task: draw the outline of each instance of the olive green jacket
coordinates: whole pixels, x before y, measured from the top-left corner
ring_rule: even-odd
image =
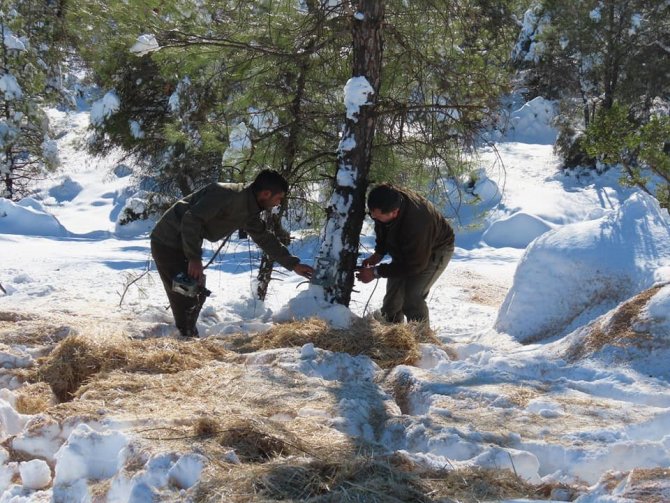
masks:
[[[430,265],[430,261],[441,257],[445,252],[454,250],[455,238],[454,231],[445,218],[433,204],[419,195],[408,190],[395,189],[401,193],[402,197],[399,214],[395,219],[388,223],[375,222],[376,245],[374,252],[382,256],[389,254],[393,261],[389,264],[380,264],[377,269],[380,276],[389,278],[415,275],[422,272]]]
[[[202,244],[204,239],[214,242],[230,235],[237,229],[244,229],[265,253],[291,271],[300,261],[297,257],[293,256],[274,234],[268,231],[260,216],[262,210],[250,188],[239,184],[212,183],[178,201],[166,211],[157,223],[150,236],[153,241],[168,247],[182,250],[188,259],[202,259]]]

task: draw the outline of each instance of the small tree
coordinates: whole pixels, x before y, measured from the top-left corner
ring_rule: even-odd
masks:
[[[59,164],[56,144],[50,137],[47,117],[42,108],[46,103],[59,99],[61,89],[56,75],[57,71],[59,51],[55,49],[62,36],[59,26],[60,6],[58,2],[16,2],[4,0],[0,3],[1,20],[0,25],[0,161],[0,175],[2,179],[2,196],[11,199],[20,199],[29,193],[31,184]]]
[[[620,164],[623,169],[622,184],[636,186],[648,193],[656,196],[662,207],[670,208],[670,116],[653,116],[645,125],[631,119],[625,107],[615,103],[610,109],[601,111],[587,130],[584,145],[589,154],[607,164]],[[652,193],[651,183],[656,186]]]
[[[670,15],[670,4],[653,0],[541,0],[532,7],[527,15],[537,20],[535,33],[523,33],[519,42],[534,42],[535,58],[528,58],[528,52],[523,50],[516,51],[516,61],[526,70],[527,82],[532,88],[532,93],[559,100],[559,136],[556,149],[564,158],[568,167],[585,162],[584,133],[601,110],[608,111],[616,101],[627,109],[627,113],[638,117],[640,126],[645,123],[656,100],[667,100],[670,89],[668,85],[670,27],[666,21]]]

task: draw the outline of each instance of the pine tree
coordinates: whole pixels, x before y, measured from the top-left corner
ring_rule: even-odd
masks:
[[[36,181],[59,164],[56,144],[50,137],[47,117],[43,110],[45,104],[62,99],[62,87],[59,81],[58,68],[62,55],[59,44],[64,35],[62,31],[59,2],[16,1],[2,0],[0,4],[0,59],[2,66],[0,70],[0,175],[2,179],[2,196],[11,199],[20,199],[30,192],[32,182]]]
[[[322,180],[332,180],[336,191],[349,191],[336,183],[345,179],[341,134],[347,124],[341,95],[355,61],[351,25],[358,22],[360,3],[282,0],[211,2],[184,5],[180,2],[101,2],[97,0],[79,0],[71,14],[79,25],[94,27],[80,34],[80,47],[95,69],[101,85],[112,90],[119,99],[118,110],[95,126],[99,141],[93,145],[101,151],[118,144],[146,161],[148,174],[166,187],[179,181],[181,194],[212,179],[249,182],[260,168],[272,167],[284,173],[292,186],[292,195],[314,200],[313,194],[329,190]],[[387,7],[384,67],[380,67],[374,130],[364,131],[366,155],[356,159],[355,213],[346,226],[356,234],[362,222],[368,168],[376,182],[394,178],[397,182],[425,187],[428,181],[459,175],[463,167],[456,161],[465,146],[471,144],[508,83],[507,54],[513,25],[506,1],[462,0],[435,0],[419,3],[396,1],[370,3],[371,8]],[[142,57],[127,52],[141,34],[155,36],[154,49]],[[343,265],[344,276],[351,277],[351,259],[336,258]],[[141,124],[142,137],[131,134],[133,123]],[[347,303],[346,285],[336,297]],[[355,254],[353,236],[346,248]],[[139,64],[150,73],[137,75]],[[275,225],[284,213],[268,220]],[[264,267],[265,279],[272,272]]]
[[[655,102],[668,99],[670,68],[670,27],[667,22],[670,12],[670,4],[653,0],[543,0],[532,7],[530,13],[539,20],[535,34],[523,34],[529,42],[532,37],[537,49],[535,61],[528,65],[527,52],[517,51],[517,62],[526,60],[525,65],[528,69],[528,82],[536,93],[559,100],[561,114],[559,118],[560,132],[557,147],[567,166],[596,161],[592,156],[590,161],[585,157],[584,134],[600,112],[606,114],[616,102],[625,106],[641,127],[649,119]]]

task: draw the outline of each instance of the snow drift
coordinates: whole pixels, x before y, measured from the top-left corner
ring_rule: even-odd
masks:
[[[68,236],[68,232],[53,215],[48,214],[42,206],[33,199],[28,198],[23,205],[22,202],[16,203],[4,198],[0,198],[0,233],[5,234],[63,237]]]
[[[521,342],[532,342],[561,334],[577,322],[584,324],[664,278],[662,268],[670,265],[670,251],[666,244],[670,238],[670,219],[666,211],[661,209],[654,198],[637,192],[626,200],[620,209],[610,212],[601,219],[569,225],[542,235],[529,246],[516,271],[513,285],[500,308],[495,326],[498,331],[506,332]]]

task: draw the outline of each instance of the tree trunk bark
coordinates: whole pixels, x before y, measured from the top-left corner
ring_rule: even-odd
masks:
[[[263,253],[261,259],[257,279],[258,282],[256,292],[258,300],[264,301],[266,297],[274,266],[274,262],[267,254]],[[287,208],[285,199],[278,213],[265,212],[264,218],[267,227],[279,240],[283,244],[288,246],[290,242],[290,234],[281,226],[281,220]]]
[[[385,3],[381,0],[359,0],[352,3],[357,7],[352,17],[353,59],[353,76],[346,85],[345,91],[348,110],[341,141],[337,153],[337,171],[334,189],[327,211],[327,219],[323,239],[317,260],[314,282],[324,287],[326,301],[349,305],[354,279],[354,269],[358,255],[359,239],[365,212],[365,200],[376,121],[375,111],[381,78],[383,47],[382,29]],[[367,92],[367,99],[364,103],[356,97]]]

